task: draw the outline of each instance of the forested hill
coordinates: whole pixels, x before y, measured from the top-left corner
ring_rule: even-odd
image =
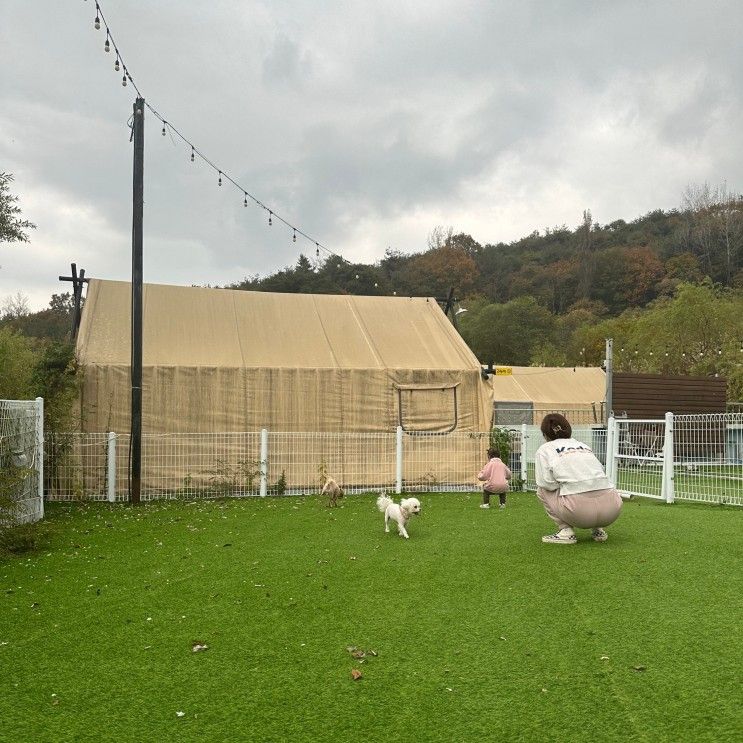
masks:
[[[743,285],[743,215],[739,199],[718,205],[713,208],[671,212],[655,211],[628,223],[620,219],[605,226],[592,222],[590,212],[585,212],[583,222],[574,230],[565,226],[534,233],[516,242],[481,245],[468,235],[435,230],[425,251],[409,255],[388,249],[384,258],[374,265],[339,263],[335,258],[311,260],[302,255],[296,265],[265,277],[256,277],[234,284],[233,288],[271,291],[444,296],[452,285],[460,298],[480,297],[487,301],[502,303],[523,296],[533,297],[544,308],[555,314],[563,314],[579,303],[603,315],[615,316],[632,307],[642,307],[655,298],[670,293],[679,282],[697,283],[707,275],[715,284],[730,287]]]

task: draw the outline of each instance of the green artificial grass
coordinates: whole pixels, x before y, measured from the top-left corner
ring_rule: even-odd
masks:
[[[423,514],[409,525],[410,541],[386,533],[372,496],[349,496],[334,510],[317,498],[294,497],[186,503],[160,502],[143,506],[58,504],[48,506],[49,543],[39,552],[0,561],[0,741],[29,741],[705,741],[740,740],[741,719],[741,508],[634,501],[627,503],[606,544],[595,544],[583,531],[576,546],[544,545],[539,540],[552,527],[533,494],[510,494],[507,509],[482,511],[476,494],[422,494]],[[193,653],[196,641],[209,649]]]

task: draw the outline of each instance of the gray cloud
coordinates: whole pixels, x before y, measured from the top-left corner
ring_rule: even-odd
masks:
[[[162,0],[158,3],[102,2],[137,84],[156,108],[255,195],[328,246],[356,260],[377,260],[388,245],[420,251],[432,226],[449,223],[485,242],[515,239],[539,227],[577,223],[585,207],[602,223],[677,205],[686,183],[707,180],[740,188],[742,157],[736,123],[740,118],[743,51],[737,40],[743,8],[732,0],[707,3],[639,2],[436,0],[425,2],[280,2],[276,0]],[[14,172],[24,214],[40,225],[29,246],[0,247],[0,298],[23,290],[37,307],[45,304],[70,260],[84,261],[91,275],[128,278],[131,219],[131,153],[126,126],[134,94],[113,71],[113,56],[102,51],[104,35],[93,30],[91,3],[5,0],[0,38],[6,62],[0,69],[0,168]],[[229,186],[217,187],[215,173],[190,159],[187,148],[160,135],[160,124],[149,115],[146,140],[145,279],[173,283],[226,283],[291,264],[314,249],[277,224],[269,228],[262,210],[242,207],[242,194]]]

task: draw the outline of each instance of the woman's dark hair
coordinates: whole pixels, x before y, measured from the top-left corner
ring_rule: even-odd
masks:
[[[572,431],[571,425],[563,415],[555,413],[550,413],[545,416],[541,424],[541,431],[546,439],[550,441],[558,439],[567,439],[571,437]]]
[[[498,457],[498,452],[493,448],[489,448],[487,452],[487,455],[489,459],[493,458]]]

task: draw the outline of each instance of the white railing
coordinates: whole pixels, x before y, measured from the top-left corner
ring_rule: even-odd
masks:
[[[638,495],[671,503],[677,500],[684,500],[733,505],[743,505],[743,413],[676,415],[668,412],[664,419],[643,420],[609,419],[608,437],[612,442],[607,464],[607,474],[625,496]]]
[[[142,498],[202,498],[308,494],[320,491],[323,472],[335,478],[348,494],[381,490],[399,492],[479,491],[476,475],[485,462],[490,432],[410,435],[400,429],[391,433],[309,433],[261,431],[240,433],[154,434],[142,436]],[[667,502],[686,500],[743,505],[743,414],[673,416],[670,412],[664,419],[631,420],[610,418],[608,425],[575,425],[572,436],[591,447],[622,495],[649,497]],[[115,501],[128,500],[129,435],[104,433],[51,436],[47,439],[47,498],[58,500],[82,498]],[[538,426],[524,424],[508,429],[511,446],[510,461],[514,489],[536,490],[534,456],[543,439]]]
[[[0,525],[16,524],[36,521],[44,517],[43,489],[43,448],[44,444],[43,425],[43,398],[29,401],[0,400]]]
[[[141,490],[143,500],[158,498],[202,498],[308,494],[320,492],[324,472],[336,479],[348,494],[380,490],[399,492],[474,491],[480,488],[475,476],[487,460],[489,433],[407,434],[400,427],[394,433],[329,433],[275,432],[143,434]],[[69,434],[50,436],[47,442],[47,498],[53,500],[87,499],[117,501],[129,500],[129,435],[102,433],[98,434]],[[517,480],[521,472],[521,432],[514,428],[511,432],[511,467]]]

